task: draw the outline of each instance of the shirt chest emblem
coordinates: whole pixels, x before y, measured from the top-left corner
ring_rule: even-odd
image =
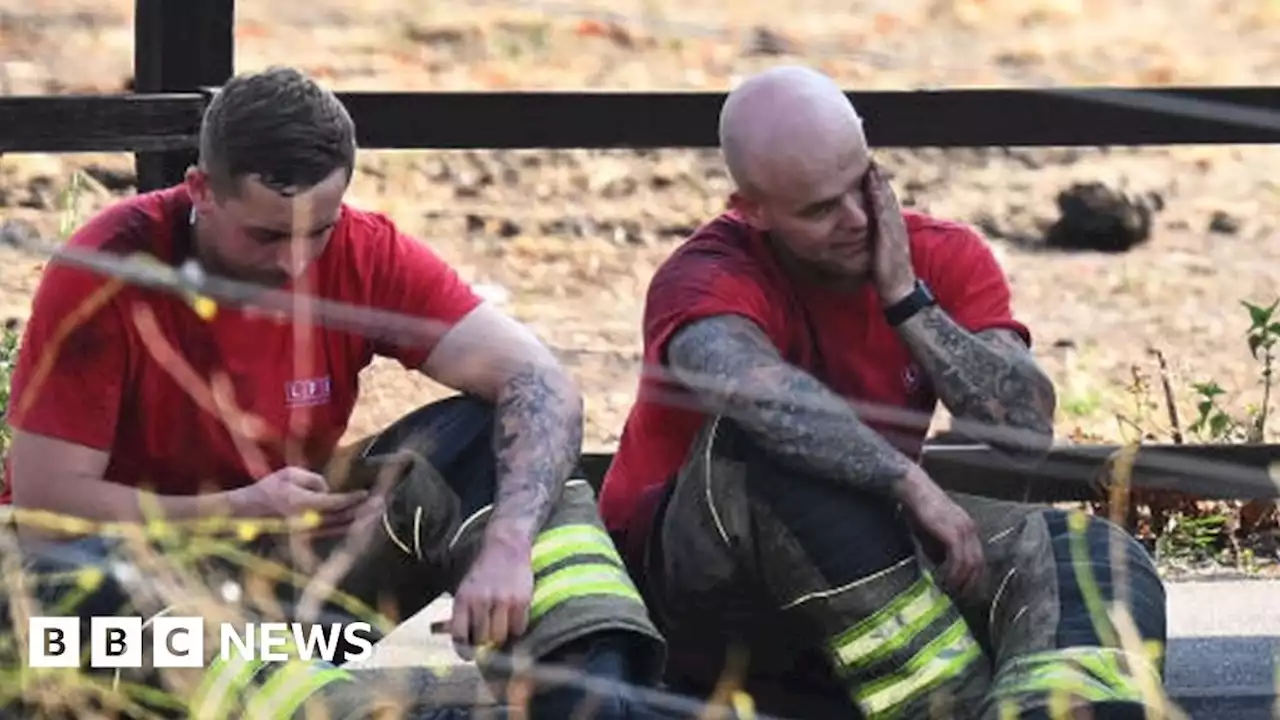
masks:
[[[916,363],[910,363],[903,368],[901,375],[903,387],[909,394],[914,394],[920,392],[923,388],[923,384],[924,377],[922,369]]]
[[[286,381],[284,389],[286,407],[293,408],[310,407],[330,403],[332,394],[332,387],[331,376],[327,376]]]

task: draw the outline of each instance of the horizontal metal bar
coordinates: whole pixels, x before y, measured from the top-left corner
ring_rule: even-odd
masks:
[[[1280,110],[1280,89],[1264,87],[1168,89],[1004,89],[849,92],[866,120],[869,139],[877,147],[1077,146],[1252,143],[1280,143],[1280,115],[1270,128],[1228,117],[1227,109]],[[536,92],[490,93],[342,93],[358,124],[361,145],[371,148],[610,148],[715,147],[718,112],[726,94],[706,92]],[[1127,102],[1130,97],[1159,97],[1220,105],[1224,117],[1206,117],[1203,112],[1178,114],[1170,106]]]
[[[985,497],[1032,502],[1052,502],[1096,500],[1102,497],[1096,483],[1106,479],[1107,462],[1121,450],[1121,446],[1056,446],[1043,460],[1031,467],[1020,466],[987,446],[926,445],[922,465],[933,479],[946,489]],[[1280,445],[1166,445],[1143,445],[1137,453],[1130,480],[1131,487],[1181,493],[1209,500],[1280,498],[1280,491],[1271,476],[1270,465],[1280,461]],[[582,469],[588,480],[598,489],[612,460],[612,454],[598,453],[583,456]]]
[[[1075,146],[1280,143],[1280,120],[1268,120],[1280,107],[1280,87],[1200,87],[1196,88],[1051,88],[849,92],[867,121],[869,139],[876,147]],[[722,92],[527,91],[521,92],[338,93],[356,120],[360,145],[369,149],[453,149],[714,147]],[[194,148],[205,97],[196,93],[22,96],[0,98],[0,152],[141,151]]]
[[[188,149],[196,147],[205,100],[199,93],[163,93],[157,94],[14,96],[0,98],[0,152],[122,152]]]

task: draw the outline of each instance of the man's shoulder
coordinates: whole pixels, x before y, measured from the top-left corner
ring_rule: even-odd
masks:
[[[355,260],[357,264],[371,262],[394,261],[397,255],[403,252],[424,249],[434,255],[435,251],[430,245],[406,232],[391,215],[385,212],[361,208],[349,203],[343,203],[335,237],[340,239],[345,262]]]
[[[399,231],[396,223],[389,215],[383,212],[361,208],[346,201],[341,207],[338,224],[341,232],[337,234],[348,244],[350,252],[361,253],[375,253],[386,250],[395,239]]]
[[[914,247],[918,247],[925,252],[967,248],[975,243],[984,244],[985,240],[974,226],[960,221],[944,218],[913,210],[903,210],[903,216]]]
[[[917,268],[932,268],[937,272],[965,270],[976,264],[986,265],[994,255],[993,247],[980,230],[967,223],[938,217],[919,212],[905,211],[904,216],[911,241],[911,252]]]
[[[96,212],[67,238],[64,245],[76,252],[114,256],[128,256],[138,252],[165,258],[172,249],[173,230],[191,209],[185,190],[180,187],[171,187],[115,200]],[[54,259],[45,266],[33,303],[33,309],[44,307],[55,313],[61,312],[65,303],[78,303],[85,296],[112,282],[113,278],[106,274]]]
[[[675,254],[702,255],[728,255],[737,257],[750,255],[749,247],[754,232],[749,223],[736,211],[726,210],[695,228],[677,250]]]
[[[367,281],[375,269],[394,265],[401,245],[407,241],[394,220],[386,213],[357,207],[349,203],[344,203],[329,247],[320,261],[327,266],[326,276],[331,278],[354,276]]]
[[[136,252],[158,253],[163,250],[174,226],[190,212],[191,205],[185,189],[179,185],[114,200],[96,212],[66,240],[68,246],[121,254]]]
[[[697,227],[659,266],[654,277],[655,282],[686,278],[707,280],[709,274],[722,275],[756,275],[762,271],[761,265],[752,251],[753,231],[749,224],[736,212],[726,211]]]

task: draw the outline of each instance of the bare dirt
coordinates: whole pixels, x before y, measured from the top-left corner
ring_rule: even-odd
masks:
[[[851,88],[882,89],[979,86],[1267,84],[1280,63],[1280,4],[1271,1],[1023,0],[807,0],[798,3],[590,2],[320,0],[298,3],[239,2],[236,65],[246,71],[281,62],[296,65],[340,90],[508,89],[512,88],[723,89],[746,74],[780,62],[812,63]],[[1012,281],[1017,311],[1035,332],[1038,355],[1060,385],[1062,437],[1081,431],[1114,440],[1123,437],[1116,413],[1131,413],[1132,366],[1155,371],[1148,349],[1161,347],[1170,359],[1185,418],[1192,416],[1190,382],[1215,378],[1236,409],[1259,398],[1258,367],[1246,351],[1244,299],[1266,304],[1280,293],[1273,176],[1278,152],[1270,147],[1190,147],[1145,149],[882,151],[906,204],[984,228]],[[364,152],[352,200],[387,213],[456,264],[464,276],[505,296],[505,306],[563,354],[588,396],[588,445],[593,450],[613,447],[634,392],[639,359],[639,321],[645,286],[655,267],[692,228],[718,211],[729,188],[714,151],[671,150],[654,152]],[[125,0],[0,0],[0,93],[120,92],[131,73],[133,4]],[[1054,197],[1074,182],[1094,182],[1163,199],[1149,241],[1122,255],[1046,251],[1040,240],[1058,214]],[[8,155],[0,158],[0,215],[31,221],[51,235],[59,228],[58,195],[78,168],[96,178],[82,201],[82,215],[132,189],[128,155]],[[352,433],[367,432],[441,390],[381,361],[369,370]],[[8,251],[0,260],[0,314],[24,317],[40,273],[40,261]]]

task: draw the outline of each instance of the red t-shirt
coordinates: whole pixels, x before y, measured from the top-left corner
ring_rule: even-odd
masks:
[[[855,401],[923,411],[932,415],[938,401],[923,370],[913,361],[905,344],[885,321],[881,304],[871,284],[856,292],[839,294],[802,287],[790,281],[758,234],[735,212],[727,212],[701,228],[666,260],[653,277],[647,295],[643,329],[646,366],[665,366],[666,345],[677,330],[696,320],[718,314],[738,314],[758,324],[788,361],[812,373],[838,394]],[[669,482],[681,465],[706,416],[679,401],[683,389],[655,378],[644,377],[622,434],[619,450],[605,478],[600,500],[602,518],[611,531],[624,532],[645,490]],[[970,228],[909,211],[906,216],[915,271],[931,288],[943,309],[970,332],[1000,327],[1017,331],[1029,344],[1030,332],[1012,316],[1007,280],[985,241]],[[928,428],[863,419],[910,456],[918,456]]]
[[[258,456],[269,472],[289,464],[320,468],[345,432],[358,392],[358,374],[377,355],[392,357],[408,368],[420,368],[440,334],[391,342],[341,330],[289,322],[223,305],[210,322],[199,318],[184,299],[52,261],[37,289],[11,385],[10,423],[16,427],[111,453],[106,480],[169,495],[239,487],[258,478],[262,465],[247,463],[239,446]],[[452,324],[474,309],[481,300],[453,269],[425,245],[399,232],[388,217],[344,206],[328,246],[300,280],[288,285],[313,296]],[[173,265],[182,262],[191,248],[190,198],[182,185],[126,199],[98,214],[67,242],[72,247],[122,254],[145,252]],[[199,401],[187,391],[224,373],[235,406],[257,420],[240,424],[234,439],[210,396]],[[9,468],[0,503],[11,503]],[[153,313],[154,326],[138,313],[146,309]],[[163,356],[171,347],[182,362]]]

